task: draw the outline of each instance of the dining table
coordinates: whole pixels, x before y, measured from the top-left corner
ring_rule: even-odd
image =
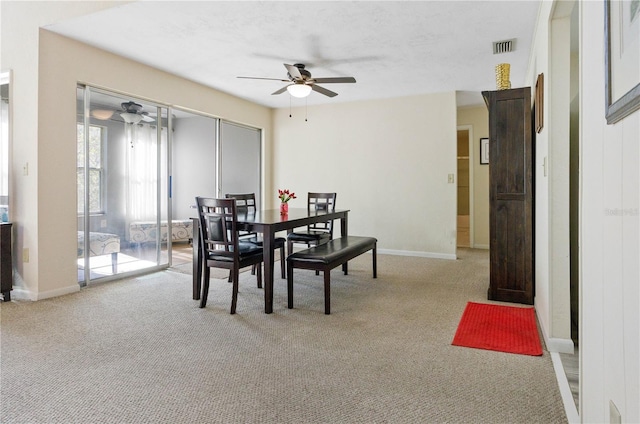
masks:
[[[237,213],[237,224],[244,229],[248,229],[262,234],[263,241],[264,287],[265,313],[269,314],[273,312],[274,265],[275,255],[273,247],[276,237],[276,233],[284,231],[290,233],[296,228],[305,227],[310,224],[340,219],[340,236],[348,236],[348,216],[349,210],[340,210],[328,211],[324,210],[312,211],[305,208],[289,208],[288,213],[283,215],[279,209],[270,209],[260,210],[254,213]],[[199,218],[193,218],[193,300],[200,300],[201,282],[204,263],[200,246],[202,234],[199,229]],[[346,262],[343,266],[343,271],[347,272]]]

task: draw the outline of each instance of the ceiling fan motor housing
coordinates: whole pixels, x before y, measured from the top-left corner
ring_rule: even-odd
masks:
[[[309,71],[305,69],[305,65],[303,64],[298,63],[293,65],[294,66],[298,69],[303,78],[303,80],[311,79],[311,74]],[[291,80],[295,80],[295,79],[289,72],[288,75]]]
[[[132,101],[128,101],[130,102],[125,102],[121,103],[121,106],[126,113],[132,113],[137,114],[142,112],[143,107],[139,104],[136,103]]]

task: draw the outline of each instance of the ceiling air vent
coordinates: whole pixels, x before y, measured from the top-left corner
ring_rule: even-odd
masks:
[[[493,54],[498,54],[512,52],[515,48],[515,39],[512,39],[508,40],[493,42]]]

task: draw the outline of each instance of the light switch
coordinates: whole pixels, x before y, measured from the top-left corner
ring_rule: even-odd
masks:
[[[454,174],[448,174],[448,183],[452,184],[453,182],[454,184]]]

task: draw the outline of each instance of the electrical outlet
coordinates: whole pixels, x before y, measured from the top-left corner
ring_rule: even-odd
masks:
[[[24,176],[28,176],[29,170],[29,165],[27,161],[23,167],[23,174]]]
[[[102,219],[100,224],[101,228],[106,228],[107,226],[107,221],[106,219]]]
[[[29,261],[29,250],[28,248],[24,248],[23,251],[23,263],[28,263]]]

